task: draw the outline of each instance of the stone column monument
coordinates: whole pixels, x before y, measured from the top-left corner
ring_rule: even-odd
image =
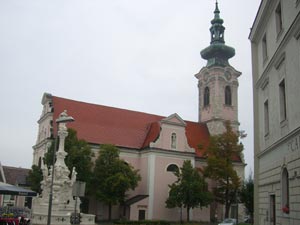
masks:
[[[49,196],[51,191],[52,179],[52,174],[54,171],[53,178],[53,191],[51,217],[51,224],[60,225],[66,225],[70,224],[70,219],[71,215],[75,210],[75,204],[76,206],[76,212],[80,212],[79,204],[76,205],[72,193],[73,186],[76,180],[76,170],[74,167],[71,174],[65,163],[65,158],[67,154],[64,150],[65,139],[68,134],[66,124],[66,122],[57,122],[58,126],[59,149],[56,153],[56,161],[54,165],[54,170],[52,165],[48,172],[46,165],[43,169],[43,180],[41,183],[42,190],[42,194],[37,197],[33,199],[32,218],[32,224],[47,224],[49,201]],[[81,224],[95,224],[95,215],[92,215],[80,213],[81,219]],[[68,117],[66,110],[60,114],[60,115],[57,121],[63,121],[64,118]]]

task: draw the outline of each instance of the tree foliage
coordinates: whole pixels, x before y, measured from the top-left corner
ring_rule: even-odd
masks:
[[[173,184],[169,185],[170,189],[169,196],[166,202],[166,206],[169,208],[182,207],[186,208],[187,212],[187,221],[189,221],[189,212],[191,208],[200,207],[205,207],[209,205],[212,199],[211,193],[208,190],[207,184],[204,179],[199,173],[192,165],[190,160],[186,160],[183,164],[179,171],[177,171],[174,173],[177,179]]]
[[[211,136],[209,144],[207,150],[207,166],[205,169],[205,176],[206,176],[216,181],[217,185],[214,189],[214,196],[216,201],[225,204],[225,217],[229,217],[229,210],[232,203],[236,202],[237,192],[241,185],[241,181],[234,168],[233,163],[234,160],[238,160],[240,157],[243,149],[243,145],[239,141],[240,134],[232,130],[229,120],[225,124],[226,131],[219,135]]]
[[[40,181],[41,182],[43,178],[42,170],[36,165],[32,165],[31,170],[29,172],[27,178],[26,176],[26,181],[30,186],[32,190],[40,194],[42,190],[41,189]]]
[[[108,217],[111,221],[111,210],[112,206],[118,204],[123,204],[125,201],[126,193],[129,189],[134,190],[141,178],[138,172],[138,170],[134,170],[134,168],[119,157],[119,149],[113,145],[102,145],[100,149],[99,155],[95,163],[93,183],[94,191],[97,199],[103,202],[109,206],[109,213]]]
[[[254,183],[253,179],[251,175],[250,174],[247,180],[245,180],[245,181],[240,192],[240,200],[245,206],[247,210],[251,217],[252,218],[253,218],[254,208]]]

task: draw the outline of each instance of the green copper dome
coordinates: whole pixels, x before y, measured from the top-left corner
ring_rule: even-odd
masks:
[[[207,60],[207,67],[216,66],[228,66],[229,64],[228,59],[234,56],[235,54],[235,49],[226,45],[225,46],[224,36],[224,32],[225,28],[223,25],[223,19],[220,18],[220,12],[218,6],[218,2],[216,2],[216,7],[214,13],[214,18],[211,22],[212,25],[210,29],[211,37],[211,41],[209,46],[200,52],[202,58]]]

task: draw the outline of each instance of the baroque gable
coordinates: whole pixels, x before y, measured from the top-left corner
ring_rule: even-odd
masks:
[[[184,121],[178,114],[175,113],[161,120],[160,123],[161,128],[160,131],[159,136],[156,140],[156,141],[150,143],[150,147],[153,148],[157,148],[161,149],[177,151],[186,152],[194,152],[195,150],[188,145],[188,143],[186,133],[186,124]]]

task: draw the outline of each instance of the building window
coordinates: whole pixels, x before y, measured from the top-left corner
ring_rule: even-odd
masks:
[[[288,168],[284,168],[282,172],[282,180],[281,178],[282,186],[281,190],[282,192],[282,211],[287,214],[289,213],[289,175],[287,169]]]
[[[230,86],[226,86],[225,89],[225,105],[232,105],[232,97],[231,90]]]
[[[284,79],[280,82],[279,86],[280,108],[280,115],[281,121],[282,121],[286,120],[287,116],[286,109],[286,96],[285,85],[285,81]]]
[[[268,100],[266,100],[264,104],[264,123],[265,135],[268,135],[269,133],[269,107]]]
[[[271,222],[270,224],[272,225],[276,225],[276,199],[275,195],[270,195],[270,222]]]
[[[3,195],[3,201],[2,205],[5,206],[14,206],[15,204],[15,196],[13,195]]]
[[[167,171],[168,172],[174,172],[172,173],[179,171],[179,170],[178,166],[174,164],[170,164],[169,166],[168,164]]]
[[[210,96],[210,92],[209,87],[205,87],[204,92],[204,107],[208,106],[209,104],[210,98],[209,100]]]
[[[277,35],[279,35],[283,27],[282,15],[281,4],[282,3],[279,3],[275,11],[276,19],[276,23]]]
[[[41,170],[42,164],[42,159],[43,158],[39,157],[38,162],[38,166]]]
[[[265,62],[266,61],[268,56],[267,51],[267,43],[266,34],[264,34],[262,41],[262,47],[263,61]]]
[[[54,137],[54,131],[53,127],[50,127],[50,138],[53,139]]]
[[[139,221],[144,220],[145,220],[146,216],[146,210],[139,210],[138,213],[138,219]]]
[[[177,140],[176,133],[172,133],[171,138],[171,147],[172,149],[176,149],[176,144]]]

